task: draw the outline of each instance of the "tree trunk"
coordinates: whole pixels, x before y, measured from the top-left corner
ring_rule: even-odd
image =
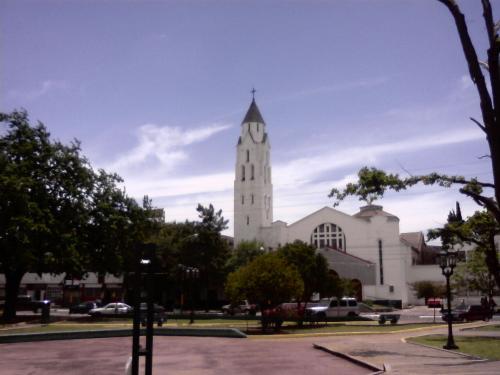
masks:
[[[10,272],[8,270],[5,274],[6,284],[6,294],[4,310],[2,318],[3,322],[10,322],[14,320],[16,316],[17,299],[21,280],[25,273],[25,272],[18,271]]]

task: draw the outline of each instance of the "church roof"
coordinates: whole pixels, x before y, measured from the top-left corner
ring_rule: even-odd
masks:
[[[242,123],[256,122],[260,123],[265,124],[265,123],[261,114],[255,101],[255,99],[252,99],[252,101]]]
[[[406,233],[401,233],[400,235],[400,239],[412,247],[420,251],[425,244],[424,238],[422,233],[420,232],[410,232]]]
[[[367,219],[374,216],[384,216],[390,219],[399,221],[398,217],[385,211],[383,211],[382,206],[375,205],[369,204],[371,205],[364,206],[360,208],[360,212],[357,213],[353,215],[354,217],[361,218],[365,218]]]

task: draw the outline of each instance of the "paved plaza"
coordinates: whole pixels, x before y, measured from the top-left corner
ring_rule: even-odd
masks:
[[[155,337],[154,344],[154,375],[171,374],[180,375],[203,374],[282,374],[293,375],[314,374],[363,375],[371,371],[343,359],[313,348],[309,340],[240,339],[188,337]],[[109,375],[124,374],[125,363],[131,352],[131,338],[112,338],[110,339],[96,339],[38,342],[0,345],[0,363],[2,363],[1,375],[33,375],[37,374],[52,375]]]
[[[446,334],[446,328],[442,326],[385,334],[315,335],[287,335],[251,337],[246,339],[198,337],[154,337],[154,374],[282,374],[293,375],[306,374],[311,375],[334,374],[369,374],[373,372],[346,359],[313,348],[314,344],[368,363],[382,369],[385,365],[388,374],[448,374],[487,375],[500,373],[500,361],[486,361],[448,351],[430,348],[405,342],[407,337],[429,334]],[[130,356],[131,337],[37,342],[10,344],[0,344],[0,362],[2,366],[1,375],[58,374],[123,374],[125,363]],[[455,335],[467,335],[500,336],[498,331],[475,331],[466,329],[485,324],[483,321],[455,326]]]

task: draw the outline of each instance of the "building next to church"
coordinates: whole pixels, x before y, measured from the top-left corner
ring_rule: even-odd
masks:
[[[414,282],[425,280],[443,282],[443,277],[436,261],[437,248],[426,245],[422,233],[400,233],[398,217],[383,210],[383,206],[373,205],[362,206],[357,214],[350,215],[329,207],[323,207],[295,222],[289,224],[280,220],[273,221],[273,190],[270,140],[266,131],[266,124],[254,98],[241,124],[241,133],[237,144],[234,189],[234,243],[255,240],[262,243],[269,250],[276,249],[285,244],[298,240],[311,244],[328,260],[330,269],[341,277],[349,278],[356,288],[358,299],[383,300],[398,306],[418,303],[411,286]]]

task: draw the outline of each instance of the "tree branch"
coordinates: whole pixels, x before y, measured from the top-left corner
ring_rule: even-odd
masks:
[[[495,218],[500,224],[500,210],[496,203],[494,199],[492,198],[485,197],[473,191],[469,190],[465,188],[460,188],[460,192],[472,198],[478,204],[484,207],[495,216]]]
[[[470,120],[474,122],[481,130],[487,134],[486,128],[481,123],[475,119],[471,117],[470,116]]]
[[[492,127],[494,122],[491,98],[486,85],[485,79],[482,73],[478,57],[471,39],[468,30],[464,15],[461,13],[460,9],[454,0],[437,0],[448,8],[454,19],[460,39],[461,43],[468,65],[470,75],[477,88],[480,99],[480,104],[482,111],[483,119],[486,129]],[[489,4],[488,0],[483,0],[483,6],[485,2]]]

